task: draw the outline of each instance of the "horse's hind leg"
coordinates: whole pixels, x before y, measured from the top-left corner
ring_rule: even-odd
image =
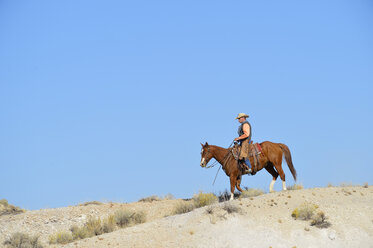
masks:
[[[243,191],[240,186],[241,182],[242,175],[241,177],[241,175],[237,177],[236,187],[241,193]]]
[[[273,187],[276,180],[279,174],[276,171],[273,166],[273,164],[268,164],[265,168],[273,177],[273,178],[270,184],[269,191],[272,192],[273,192]]]
[[[287,190],[286,185],[285,174],[282,168],[281,163],[280,163],[276,166],[275,166],[278,173],[279,174],[282,181],[282,186],[283,190]]]

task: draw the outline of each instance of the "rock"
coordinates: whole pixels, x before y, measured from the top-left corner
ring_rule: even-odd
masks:
[[[330,231],[328,235],[328,238],[331,240],[335,240],[336,236],[336,233],[331,231]]]

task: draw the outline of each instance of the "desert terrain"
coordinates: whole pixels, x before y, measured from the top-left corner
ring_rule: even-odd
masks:
[[[236,199],[230,202],[218,202],[181,214],[174,214],[175,207],[187,201],[181,199],[142,201],[130,203],[119,203],[85,204],[60,208],[35,210],[17,214],[6,214],[0,216],[0,244],[6,247],[4,241],[9,239],[15,232],[20,232],[39,236],[40,244],[44,247],[167,247],[262,247],[270,248],[315,247],[373,247],[373,186],[360,186],[332,187],[290,190],[264,194],[257,196]],[[112,232],[88,238],[73,241],[66,244],[49,244],[49,237],[59,231],[68,231],[72,225],[82,226],[89,217],[104,218],[113,214],[120,209],[125,209],[146,214],[146,222],[123,228],[117,228]],[[315,211],[322,212],[325,217],[320,225],[312,225],[312,220],[295,219],[294,210],[305,204],[310,204],[315,207]]]

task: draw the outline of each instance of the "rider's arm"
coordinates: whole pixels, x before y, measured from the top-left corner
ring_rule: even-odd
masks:
[[[245,133],[234,140],[239,140],[244,139],[248,137],[249,137],[250,133],[250,131],[249,124],[245,123],[243,126],[243,132]]]

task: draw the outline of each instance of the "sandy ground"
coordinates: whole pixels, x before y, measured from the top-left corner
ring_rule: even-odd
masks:
[[[373,247],[373,186],[366,188],[360,187],[338,187],[318,188],[271,193],[251,198],[237,199],[229,203],[239,208],[237,213],[229,213],[223,209],[226,203],[217,203],[209,207],[200,208],[185,214],[170,216],[175,205],[182,200],[168,200],[149,202],[138,202],[126,204],[112,204],[80,206],[32,211],[17,215],[0,217],[0,242],[16,231],[39,235],[45,246],[50,247],[47,243],[48,236],[58,230],[68,230],[72,224],[83,224],[89,215],[104,217],[120,208],[127,208],[138,211],[142,210],[147,213],[147,222],[142,224],[122,229],[106,234],[78,241],[65,245],[56,245],[51,247],[220,247],[311,247]],[[290,216],[292,211],[304,202],[310,202],[318,205],[320,210],[324,212],[331,224],[329,228],[318,228],[310,225],[309,221],[296,220]],[[207,212],[207,208],[212,209],[212,213]]]

